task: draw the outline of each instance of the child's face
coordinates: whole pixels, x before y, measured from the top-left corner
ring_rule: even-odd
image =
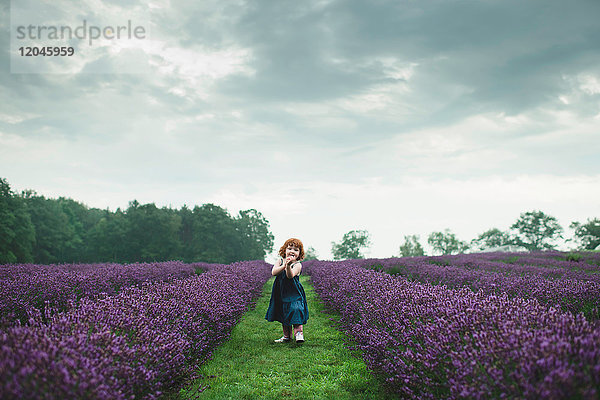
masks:
[[[289,244],[286,249],[286,258],[289,257],[293,257],[293,259],[297,259],[300,253],[300,251],[299,247],[298,247],[293,244]]]

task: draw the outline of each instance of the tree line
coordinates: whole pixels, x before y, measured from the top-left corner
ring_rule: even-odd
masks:
[[[127,209],[114,211],[92,208],[68,198],[49,199],[28,190],[16,195],[4,178],[0,178],[0,264],[13,263],[34,263],[43,264],[81,262],[141,262],[175,260],[190,262],[232,263],[236,261],[264,259],[273,247],[274,236],[270,231],[269,223],[259,211],[252,209],[241,211],[235,216],[231,216],[225,209],[213,204],[204,204],[191,209],[184,205],[181,209],[159,208],[153,203],[141,204],[135,200],[130,202]]]
[[[494,250],[529,251],[552,250],[556,248],[556,241],[563,238],[564,230],[555,217],[546,214],[538,210],[523,212],[507,232],[496,228],[492,228],[482,233],[469,242],[460,240],[449,229],[430,233],[426,241],[431,247],[434,254],[444,255],[462,253],[469,251],[473,252]],[[364,251],[372,245],[370,233],[365,230],[352,230],[344,235],[339,243],[332,242],[332,252],[334,260],[364,258]],[[574,238],[567,240],[574,244],[574,249],[583,250],[594,250],[600,246],[600,218],[589,219],[584,223],[576,221],[570,224],[570,228],[574,230]],[[425,252],[418,235],[406,235],[403,242],[399,248],[399,255],[404,257],[413,256],[424,256]]]

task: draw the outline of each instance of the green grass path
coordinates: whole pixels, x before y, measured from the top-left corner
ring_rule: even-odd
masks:
[[[254,310],[247,312],[233,330],[230,340],[215,350],[211,359],[201,367],[200,373],[207,378],[200,379],[169,398],[176,399],[296,399],[385,399],[379,382],[368,371],[363,361],[353,356],[344,346],[344,335],[332,327],[331,315],[324,313],[322,305],[316,295],[308,277],[301,276],[301,282],[305,290],[309,307],[309,321],[304,327],[305,342],[301,344],[291,343],[274,344],[273,340],[282,336],[281,324],[276,322],[269,323],[264,319],[274,278],[267,282]],[[199,394],[198,387],[208,387]]]

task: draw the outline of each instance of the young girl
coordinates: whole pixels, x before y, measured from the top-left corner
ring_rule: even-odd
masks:
[[[279,251],[280,259],[272,266],[272,275],[277,277],[274,282],[269,306],[265,317],[269,322],[277,321],[281,322],[283,327],[283,337],[274,341],[278,343],[288,342],[291,340],[292,326],[293,324],[296,343],[300,343],[304,342],[303,331],[303,325],[307,322],[309,315],[305,293],[299,279],[302,267],[300,262],[304,257],[303,243],[298,239],[292,238],[286,241]]]

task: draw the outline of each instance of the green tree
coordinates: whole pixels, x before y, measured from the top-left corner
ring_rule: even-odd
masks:
[[[400,246],[399,251],[400,249],[400,255],[403,257],[424,256],[425,252],[419,241],[419,235],[404,235],[404,243]]]
[[[84,204],[69,198],[60,197],[57,201],[67,218],[69,223],[73,229],[74,233],[74,237],[70,253],[67,258],[71,261],[86,262],[92,262],[99,260],[91,255],[92,248],[89,236],[92,230],[104,216],[107,211],[94,208],[89,208]]]
[[[158,209],[154,203],[141,205],[135,200],[129,203],[130,205],[126,212],[127,228],[127,241],[129,246],[128,261],[164,261],[179,257],[180,242],[179,241],[179,234],[181,226],[181,218],[176,211],[166,208]]]
[[[318,257],[315,249],[311,246],[310,246],[305,249],[305,255],[304,260],[309,260],[318,259]]]
[[[241,237],[242,243],[242,247],[238,250],[242,251],[238,259],[243,260],[264,260],[266,254],[272,251],[274,242],[274,237],[269,228],[269,223],[261,213],[254,209],[251,209],[243,211],[239,211],[238,216],[235,220],[236,227],[238,233]]]
[[[133,199],[126,211],[112,212],[108,210],[90,209],[85,205],[68,198],[48,199],[38,195],[33,191],[26,191],[19,195],[14,194],[5,180],[0,178],[0,263],[26,262],[51,263],[84,261],[89,262],[111,261],[116,262],[159,261],[183,258],[186,262],[201,261],[227,263],[243,260],[264,259],[265,255],[272,250],[274,239],[269,227],[269,223],[260,212],[254,209],[240,211],[236,218],[232,218],[226,210],[213,204],[207,204],[190,210],[186,205],[179,210],[164,207],[159,209],[154,203],[142,204]]]
[[[9,263],[24,263],[33,262],[33,246],[35,242],[35,230],[22,199],[13,193],[8,183],[4,178],[0,178],[0,264]]]
[[[465,251],[469,249],[469,245],[465,242],[458,239],[455,234],[450,231],[449,229],[445,229],[444,232],[433,232],[429,235],[428,239],[428,243],[432,246],[434,253],[438,253],[444,255],[459,253],[463,253]]]
[[[105,215],[108,211],[95,208],[89,208],[79,203],[76,204],[83,206],[85,209],[79,209],[79,206],[75,206],[75,213],[80,213],[79,217],[81,222],[83,231],[81,237],[84,242],[80,251],[82,261],[87,262],[97,262],[103,260],[98,258],[94,255],[94,244],[91,234],[95,227]]]
[[[370,234],[365,230],[352,230],[343,235],[343,237],[340,243],[332,242],[332,253],[335,260],[364,258],[362,250],[370,247],[371,243]]]
[[[600,219],[595,218],[591,220],[589,218],[585,224],[579,222],[575,222],[571,223],[570,228],[575,230],[574,234],[575,238],[580,244],[580,248],[584,250],[592,250],[597,249],[600,244]]]
[[[103,210],[103,215],[87,234],[87,256],[89,262],[121,262],[134,261],[127,258],[128,254],[127,227],[127,221],[123,212],[118,208],[115,213],[108,210]]]
[[[86,206],[73,200],[68,198],[60,197],[59,199],[51,201],[56,201],[62,210],[67,219],[67,221],[71,228],[72,234],[71,242],[64,255],[61,261],[74,262],[80,262],[84,260],[85,256],[85,251],[84,240],[90,227],[87,224],[87,216],[90,214]]]
[[[179,212],[181,220],[181,227],[179,235],[180,240],[182,247],[181,253],[182,257],[185,262],[193,262],[194,260],[193,242],[194,234],[194,215],[193,211],[189,209],[185,204]]]
[[[68,216],[64,212],[58,201],[53,199],[47,199],[43,196],[39,196],[33,191],[24,191],[21,195],[35,229],[35,242],[33,248],[34,262],[44,264],[67,262],[72,262],[71,256],[74,252],[75,247],[82,242],[77,236],[73,226],[70,224]]]
[[[220,263],[230,263],[239,260],[243,253],[243,242],[236,229],[237,227],[235,222],[226,210],[216,205],[210,204],[205,204],[200,207],[196,206],[193,211],[194,215],[192,241],[192,255],[193,261],[198,261]]]
[[[563,230],[555,217],[547,215],[541,211],[534,210],[522,213],[519,218],[511,227],[515,232],[513,240],[515,244],[523,247],[530,251],[549,249],[556,247],[551,242],[562,237]]]
[[[500,230],[497,228],[492,228],[480,234],[477,238],[472,240],[471,245],[476,248],[480,250],[484,250],[489,249],[500,247],[512,244],[512,241],[509,234]]]

